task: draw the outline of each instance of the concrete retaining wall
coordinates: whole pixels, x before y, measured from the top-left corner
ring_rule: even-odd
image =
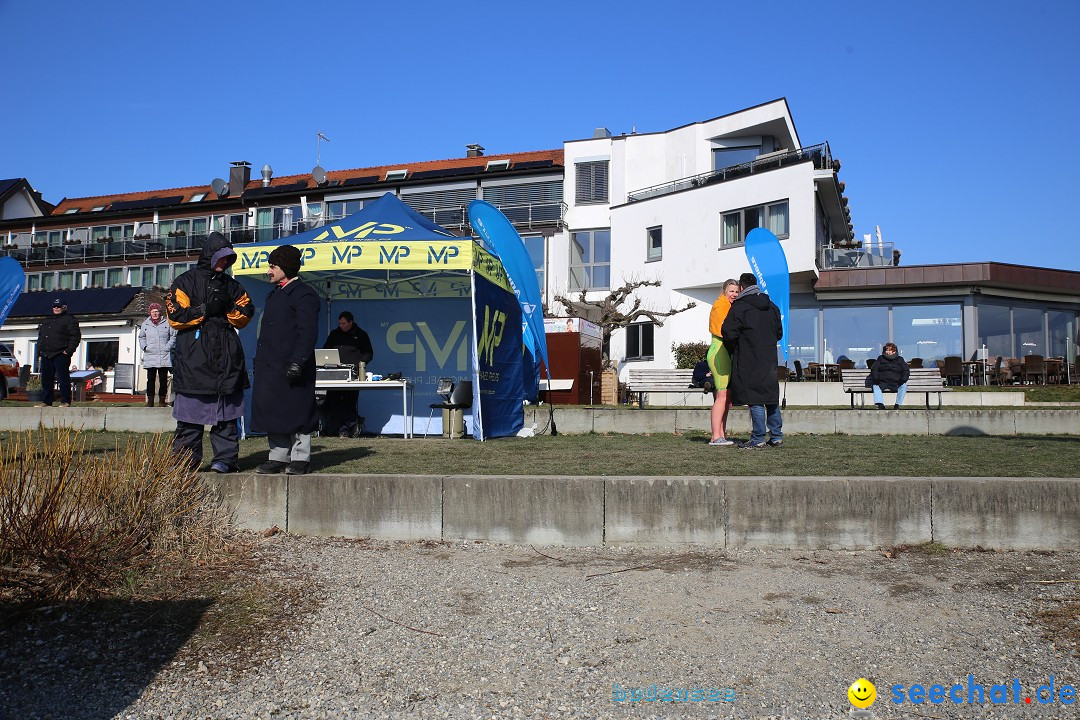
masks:
[[[206,475],[204,480],[219,489],[241,528],[260,530],[276,525],[295,534],[379,539],[481,540],[517,544],[604,546],[608,545],[744,547],[819,549],[865,549],[935,541],[949,546],[1006,549],[1075,550],[1080,544],[1080,479],[763,477],[631,477],[375,476],[312,475],[297,477],[248,475]]]
[[[1080,408],[1017,409],[1003,408],[978,408],[925,410],[916,406],[894,411],[825,408],[784,410],[784,429],[787,433],[873,435],[957,435],[1080,434]],[[593,406],[589,407],[561,407],[554,410],[558,432],[565,434],[611,433],[623,434],[674,433],[709,429],[709,408],[639,408],[632,406]],[[172,432],[176,427],[169,408],[75,406],[71,408],[0,407],[0,430],[20,431],[45,426],[73,425],[86,430],[132,432]],[[548,407],[527,406],[525,410],[525,425],[544,435],[548,432]],[[733,408],[728,426],[735,435],[746,435],[751,428],[746,408]]]

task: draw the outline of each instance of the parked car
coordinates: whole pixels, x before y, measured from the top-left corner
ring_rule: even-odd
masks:
[[[19,374],[20,366],[14,354],[12,347],[8,345],[0,344],[0,373],[3,376],[4,382],[0,383],[0,399],[6,398],[12,389],[18,387],[19,383]]]

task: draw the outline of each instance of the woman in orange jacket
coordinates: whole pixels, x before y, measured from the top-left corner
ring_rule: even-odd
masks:
[[[727,390],[731,374],[731,358],[724,346],[721,337],[721,328],[733,301],[739,295],[740,289],[739,282],[731,278],[724,282],[721,293],[713,305],[710,314],[709,325],[712,341],[707,353],[706,359],[713,377],[714,389],[714,402],[711,409],[711,434],[710,445],[717,446],[734,445],[726,436],[726,420],[730,405],[729,395]]]

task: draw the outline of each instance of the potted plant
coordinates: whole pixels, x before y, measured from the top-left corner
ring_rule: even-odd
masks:
[[[43,387],[39,376],[31,375],[27,382],[26,388],[27,398],[28,402],[36,404],[42,401],[43,393]]]

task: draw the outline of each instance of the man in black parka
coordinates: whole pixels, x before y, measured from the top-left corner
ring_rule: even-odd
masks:
[[[722,336],[732,358],[732,374],[729,389],[733,405],[749,405],[752,427],[749,440],[737,446],[743,449],[757,449],[766,447],[766,428],[769,434],[768,446],[779,447],[782,443],[782,419],[779,407],[779,385],[777,377],[777,342],[783,335],[781,315],[778,307],[760,289],[753,274],[745,273],[740,276],[741,293],[733,303],[722,327]]]
[[[212,232],[206,240],[196,267],[176,277],[165,300],[169,323],[177,332],[173,353],[173,417],[178,421],[173,443],[173,453],[190,452],[192,465],[197,469],[202,462],[204,426],[210,426],[210,438],[214,457],[209,469],[218,473],[237,472],[239,443],[238,420],[244,413],[244,391],[249,385],[244,352],[237,331],[249,323],[254,314],[254,308],[249,297],[237,280],[224,271],[236,261],[236,253],[222,233]]]
[[[270,252],[268,277],[275,287],[266,298],[254,364],[254,381],[252,399],[252,425],[254,430],[268,433],[269,459],[256,468],[256,472],[264,474],[285,473],[292,475],[305,474],[310,470],[311,434],[318,426],[318,414],[315,396],[315,357],[320,301],[315,291],[297,277],[301,266],[301,251],[294,246],[283,245]]]
[[[69,407],[71,402],[71,383],[69,374],[70,362],[81,341],[81,331],[78,321],[67,313],[67,307],[61,298],[56,298],[52,305],[52,314],[40,324],[36,347],[40,361],[38,366],[43,389],[42,400],[38,407],[51,406],[54,399],[54,382],[58,385],[61,402],[60,407]]]

